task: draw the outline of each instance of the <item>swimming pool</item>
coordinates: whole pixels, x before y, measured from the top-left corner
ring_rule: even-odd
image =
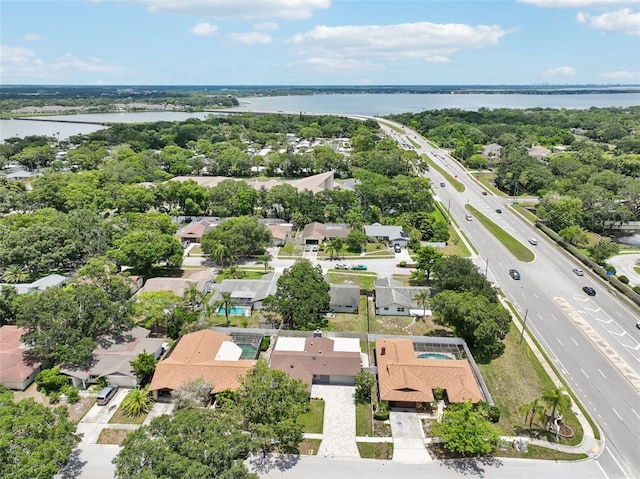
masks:
[[[449,356],[444,354],[436,353],[423,353],[418,356],[418,358],[423,359],[436,359],[447,360],[451,360],[453,359]]]
[[[246,308],[238,307],[234,307],[236,306],[230,308],[229,313],[230,316],[242,316],[246,315],[247,311]],[[220,307],[218,311],[218,315],[226,315],[226,310],[224,307]]]

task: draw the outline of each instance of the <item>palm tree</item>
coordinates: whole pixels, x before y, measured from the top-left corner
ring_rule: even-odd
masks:
[[[333,243],[334,242],[328,242],[325,248],[325,252],[329,257],[329,261],[331,261],[338,256],[337,250]]]
[[[245,271],[241,270],[237,265],[232,265],[224,269],[223,274],[226,279],[241,279],[245,277],[246,275]]]
[[[567,395],[563,387],[552,387],[543,391],[541,399],[546,405],[552,407],[552,410],[550,418],[550,422],[554,422],[556,410],[563,413],[571,408],[571,398]]]
[[[416,301],[418,305],[423,307],[423,317],[427,316],[426,315],[426,309],[430,299],[430,293],[429,291],[425,289],[416,294],[412,299]]]
[[[141,389],[139,388],[132,389],[123,400],[121,405],[124,415],[131,418],[138,417],[149,412],[153,403],[153,400],[147,387]]]
[[[265,273],[267,273],[269,265],[272,259],[272,257],[269,253],[265,253],[265,254],[259,256],[258,259],[257,263],[260,264],[264,265],[265,271]]]
[[[238,304],[237,300],[233,299],[231,296],[231,292],[221,292],[221,299],[216,302],[215,305],[218,309],[223,308],[225,309],[226,325],[224,326],[228,327],[230,323],[229,314],[230,309],[234,306]]]
[[[537,398],[529,403],[522,405],[519,410],[520,412],[525,414],[525,424],[529,417],[529,429],[532,430],[532,424],[534,419],[539,418],[544,418],[545,408],[540,399]]]
[[[209,256],[213,259],[215,263],[221,263],[225,258],[227,253],[227,249],[224,245],[220,243],[216,243],[211,249]]]
[[[11,265],[3,272],[3,277],[5,282],[14,284],[19,283],[25,282],[30,278],[30,274],[28,270],[24,267],[15,265]]]
[[[183,299],[187,304],[190,310],[193,311],[202,300],[203,294],[198,287],[197,283],[193,282],[189,282],[183,294]]]

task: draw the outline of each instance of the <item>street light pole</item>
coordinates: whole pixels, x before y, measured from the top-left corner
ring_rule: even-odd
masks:
[[[520,344],[522,343],[524,332],[525,330],[528,313],[528,308],[525,312],[525,315],[522,328],[521,337],[519,343]]]
[[[485,279],[488,279],[488,272],[489,258],[486,259],[485,275]]]
[[[447,213],[447,219],[449,225],[451,223],[450,216],[450,199],[448,200]]]

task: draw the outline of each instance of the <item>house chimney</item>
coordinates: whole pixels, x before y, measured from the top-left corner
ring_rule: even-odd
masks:
[[[382,346],[381,349],[381,356],[385,355],[386,351],[386,347],[384,346]]]

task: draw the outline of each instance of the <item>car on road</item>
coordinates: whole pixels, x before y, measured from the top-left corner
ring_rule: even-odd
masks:
[[[351,267],[351,270],[360,270],[365,271],[367,270],[367,266],[362,264],[358,264]]]
[[[466,216],[466,220],[468,221],[472,221],[473,217],[472,219],[472,215],[468,214]]]
[[[534,238],[529,238],[529,240],[528,240],[531,245],[538,245],[538,240]]]
[[[394,246],[394,251],[395,253],[399,253],[401,252],[401,248],[400,244],[397,244],[397,242]]]
[[[502,210],[498,208],[498,209],[495,210],[496,213],[501,214],[502,212]]]
[[[306,252],[310,252],[311,250],[311,246],[309,245],[305,245],[304,251]]]
[[[594,288],[587,286],[585,286],[582,288],[585,293],[590,296],[595,296],[596,294],[596,292]]]
[[[335,269],[342,270],[347,270],[348,268],[347,264],[342,263],[338,263],[337,265],[336,263]]]
[[[445,187],[445,183],[443,182],[441,182],[440,185],[440,187]]]
[[[118,386],[107,386],[100,391],[96,399],[96,405],[103,406],[109,403],[109,402],[118,391]]]
[[[487,191],[484,191],[484,190],[480,193],[485,196],[488,195]]]
[[[515,269],[510,269],[509,271],[509,275],[515,280],[520,280],[521,278],[520,273]]]
[[[578,268],[574,268],[573,271],[576,275],[580,276],[584,276],[584,271]]]

